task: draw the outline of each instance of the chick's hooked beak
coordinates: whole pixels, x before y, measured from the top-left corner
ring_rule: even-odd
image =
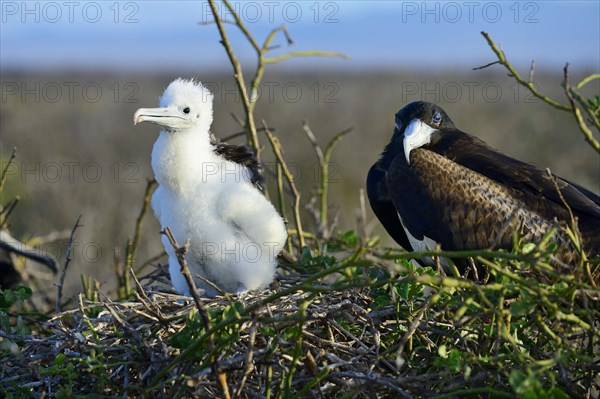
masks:
[[[136,111],[133,119],[134,125],[143,122],[150,122],[164,127],[168,129],[173,129],[184,128],[188,126],[190,122],[181,111],[176,108],[170,107],[161,107],[157,108],[141,108]]]

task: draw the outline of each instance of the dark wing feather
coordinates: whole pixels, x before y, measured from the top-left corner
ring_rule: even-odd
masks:
[[[219,155],[223,156],[227,160],[246,166],[246,167],[250,173],[250,181],[262,191],[264,190],[264,178],[261,173],[261,168],[254,152],[248,145],[234,145],[219,141],[211,134],[211,140],[214,147],[214,152]]]
[[[502,184],[524,192],[543,197],[561,206],[563,203],[557,191],[554,183],[549,177],[547,172],[527,163],[515,159],[501,153],[480,140],[459,130],[445,133],[440,141],[429,149],[447,157],[451,160]],[[590,191],[557,176],[553,175],[554,179],[559,187],[563,197],[575,214],[583,216],[589,216],[600,219],[600,197]],[[543,208],[539,212],[544,213]]]
[[[517,160],[499,152],[482,141],[461,131],[455,130],[446,133],[433,145],[429,149],[455,162],[518,192],[522,193],[528,208],[540,214],[547,220],[557,219],[568,223],[568,216],[561,195],[578,220],[578,226],[582,236],[589,255],[594,256],[600,255],[600,197],[591,191],[553,174],[553,180],[548,176],[547,172],[527,163]],[[560,188],[560,196],[557,191],[555,184]]]
[[[411,152],[411,162],[409,166],[403,156],[397,156],[391,164],[387,178],[394,202],[411,234],[418,239],[426,236],[441,244],[443,250],[465,250],[495,247],[511,249],[513,241],[513,233],[521,232],[526,241],[539,241],[551,229],[559,224],[552,219],[548,219],[532,209],[539,201],[531,195],[504,185],[436,153],[425,149],[416,149]],[[562,259],[569,262],[576,256],[563,231],[558,231],[554,239],[559,245]],[[411,187],[410,192],[395,190],[400,183]],[[566,211],[557,206],[556,213],[561,219],[565,219]]]
[[[370,204],[375,214],[390,236],[401,246],[406,250],[411,251],[412,247],[398,217],[397,211],[391,199],[386,180],[386,171],[380,167],[379,162],[372,166],[368,173],[367,182],[367,192]]]
[[[449,250],[457,248],[452,241],[452,228],[443,219],[443,213],[446,209],[449,214],[453,213],[454,201],[448,201],[441,196],[435,194],[442,194],[453,191],[447,185],[443,175],[444,171],[430,170],[425,169],[419,170],[415,169],[414,163],[409,165],[406,161],[402,150],[398,155],[392,159],[385,177],[386,186],[389,191],[389,195],[393,202],[394,207],[402,218],[405,227],[415,239],[422,240],[427,237],[441,244],[443,249]],[[432,194],[430,188],[436,188],[436,193]],[[416,153],[417,149],[412,151]]]

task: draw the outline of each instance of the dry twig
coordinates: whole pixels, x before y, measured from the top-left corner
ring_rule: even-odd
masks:
[[[294,214],[294,218],[296,226],[298,240],[299,252],[301,252],[305,245],[300,212],[300,207],[301,203],[300,200],[301,196],[299,191],[296,186],[293,175],[291,173],[283,156],[282,149],[279,139],[270,132],[264,120],[262,121],[265,131],[265,132],[275,154],[278,163],[281,167],[284,175],[293,194],[294,202],[292,207]]]
[[[65,261],[60,277],[59,281],[57,285],[57,291],[56,308],[55,312],[58,314],[60,311],[61,306],[62,292],[67,270],[69,265],[72,260],[71,254],[73,245],[73,241],[76,230],[81,226],[79,223],[82,216],[83,215],[79,215],[73,228],[69,239],[69,243],[67,248],[65,257]]]

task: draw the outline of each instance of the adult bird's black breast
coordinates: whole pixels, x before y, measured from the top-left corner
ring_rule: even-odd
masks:
[[[584,188],[533,166],[502,154],[480,140],[457,129],[446,113],[434,103],[416,102],[408,105],[396,114],[396,125],[391,142],[386,147],[380,159],[371,169],[367,183],[370,201],[374,211],[386,229],[398,243],[408,250],[417,249],[414,244],[429,239],[447,250],[477,249],[493,247],[511,249],[514,232],[518,232],[528,241],[538,241],[554,227],[559,230],[554,239],[559,245],[558,255],[564,261],[570,262],[576,259],[577,255],[562,227],[570,221],[569,208],[577,219],[585,250],[592,256],[600,256],[600,197]]]

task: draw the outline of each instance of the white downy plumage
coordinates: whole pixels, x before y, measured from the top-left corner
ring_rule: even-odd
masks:
[[[213,282],[225,291],[239,293],[249,290],[262,290],[273,280],[277,255],[285,244],[287,233],[283,220],[273,206],[250,181],[250,171],[243,165],[229,161],[214,152],[214,146],[211,142],[209,130],[213,118],[212,113],[213,94],[199,82],[179,78],[170,84],[160,99],[160,108],[140,108],[134,115],[134,124],[146,121],[161,125],[162,129],[152,151],[152,167],[159,185],[152,198],[152,207],[163,228],[169,227],[180,246],[190,239],[190,244],[186,258],[192,275],[198,274]],[[189,289],[181,272],[174,250],[164,235],[162,241],[169,258],[169,270],[173,286],[180,293],[189,295]],[[217,292],[201,280],[196,279],[197,286],[205,290],[205,295],[214,296]]]

